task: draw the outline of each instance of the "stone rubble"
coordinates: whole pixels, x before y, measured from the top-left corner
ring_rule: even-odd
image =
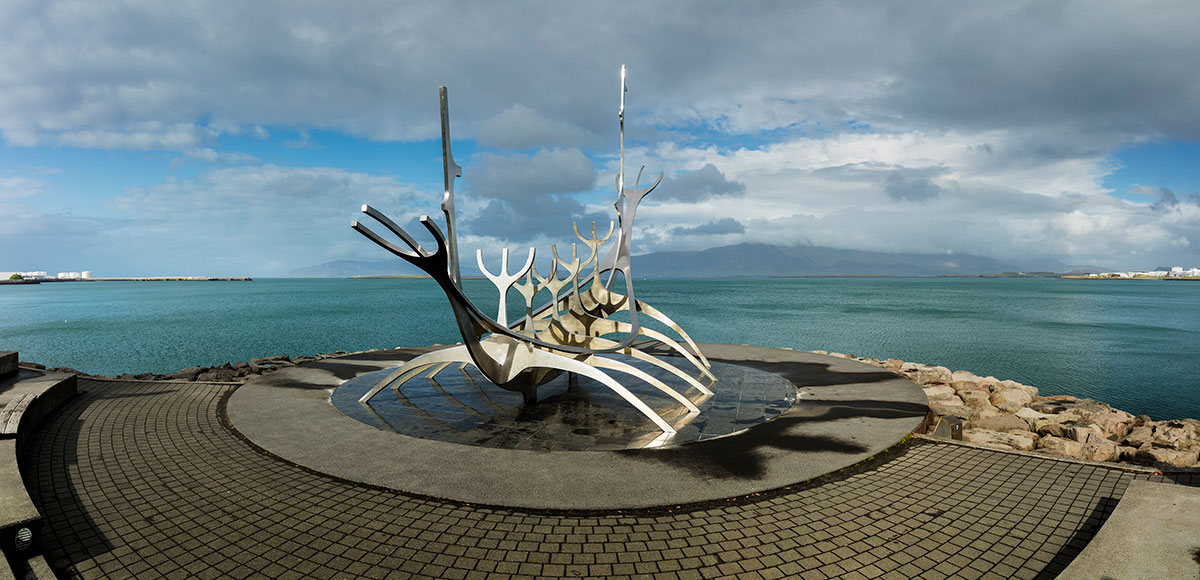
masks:
[[[896,359],[879,360],[847,354],[812,351],[866,363],[899,373],[920,385],[927,395],[932,415],[931,428],[941,417],[956,416],[963,421],[963,440],[980,445],[1096,461],[1118,462],[1158,467],[1200,467],[1200,421],[1193,419],[1154,421],[1145,415],[1135,416],[1102,402],[1065,395],[1042,396],[1037,388],[1014,381],[979,376],[967,371],[952,371],[946,367],[907,362]]]

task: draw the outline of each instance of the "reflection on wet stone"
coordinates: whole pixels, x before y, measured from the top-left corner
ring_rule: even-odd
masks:
[[[565,374],[539,389],[540,399],[536,404],[524,405],[520,394],[498,388],[471,367],[464,371],[440,373],[435,381],[421,377],[408,382],[397,392],[381,393],[365,405],[357,401],[391,370],[374,372],[349,380],[334,391],[331,403],[344,414],[362,423],[408,436],[476,446],[539,451],[595,451],[639,448],[663,443],[663,432],[608,388],[582,376],[572,385]],[[633,385],[628,387],[679,431],[664,444],[670,446],[732,434],[777,417],[796,401],[796,389],[790,382],[776,374],[728,363],[713,362],[712,371],[719,380],[711,386],[715,394],[706,401],[693,388],[684,393],[699,406],[701,413],[690,420],[680,404],[647,385]],[[669,373],[649,364],[639,362],[634,365],[661,380],[670,381]]]

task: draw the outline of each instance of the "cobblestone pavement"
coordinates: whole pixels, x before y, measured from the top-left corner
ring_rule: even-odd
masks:
[[[225,425],[222,403],[233,386],[154,382],[79,381],[82,394],[49,418],[31,443],[23,468],[32,497],[46,518],[47,559],[60,574],[71,577],[231,578],[531,578],[535,577],[678,578],[1049,578],[1057,575],[1094,534],[1134,477],[1164,479],[1114,468],[920,441],[906,446],[869,468],[818,483],[717,504],[621,513],[550,513],[461,505],[355,485],[300,468],[260,453]]]

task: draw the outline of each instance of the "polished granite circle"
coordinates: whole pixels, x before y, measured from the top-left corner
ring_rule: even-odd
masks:
[[[520,394],[497,387],[470,365],[448,367],[431,379],[424,372],[398,389],[384,389],[367,404],[359,403],[359,398],[395,369],[386,369],[355,377],[334,390],[330,402],[346,416],[376,428],[418,438],[492,448],[543,451],[606,451],[676,445],[734,434],[777,417],[796,402],[796,388],[792,383],[776,374],[736,364],[713,361],[711,370],[718,380],[699,379],[714,392],[709,397],[668,372],[639,360],[631,364],[678,390],[701,409],[699,414],[691,414],[677,401],[639,379],[613,372],[612,376],[676,428],[676,434],[667,436],[631,405],[605,385],[588,378],[564,373],[538,389],[538,402],[526,406]],[[674,364],[686,363],[676,357]]]

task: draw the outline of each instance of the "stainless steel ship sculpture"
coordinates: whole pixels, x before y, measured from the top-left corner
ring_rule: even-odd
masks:
[[[439,284],[448,297],[463,343],[421,355],[394,370],[359,399],[364,405],[389,386],[397,392],[405,383],[429,369],[429,379],[451,364],[472,365],[496,386],[522,394],[526,403],[536,402],[536,389],[565,372],[591,378],[617,393],[669,436],[700,412],[696,404],[713,395],[709,387],[716,380],[703,353],[681,327],[663,313],[635,297],[631,267],[632,226],[639,203],[661,182],[662,174],[647,188],[640,188],[641,169],[631,190],[624,186],[624,148],[625,68],[621,68],[620,141],[620,164],[616,182],[616,239],[605,258],[600,258],[601,247],[614,235],[614,222],[610,222],[607,235],[597,239],[594,221],[588,238],[574,225],[575,236],[590,250],[587,258],[581,261],[573,242],[570,262],[551,245],[553,260],[547,274],[539,273],[534,265],[535,249],[531,247],[523,266],[510,273],[508,249],[502,249],[499,273],[493,274],[485,264],[482,250],[475,250],[479,270],[499,289],[500,299],[496,318],[487,316],[467,297],[462,288],[456,233],[454,180],[462,174],[451,153],[447,88],[439,88],[445,192],[441,208],[447,224],[445,233],[427,214],[419,222],[432,234],[437,247],[428,251],[384,214],[364,204],[362,211],[397,236],[405,248],[387,240],[355,220],[351,227],[385,249],[421,269]],[[684,409],[673,425],[609,373],[629,375],[661,391]],[[664,344],[694,368],[696,376],[634,346],[639,337]],[[507,293],[513,287],[524,298],[525,316],[510,324],[507,319]],[[682,385],[681,391],[622,359],[633,359],[665,371]],[[641,325],[640,316],[646,316],[673,330],[679,339]],[[618,271],[626,281],[623,295],[610,288]],[[535,309],[535,300],[546,291],[550,299]],[[686,395],[690,386],[697,394],[692,399]],[[618,312],[629,321],[612,318]]]

